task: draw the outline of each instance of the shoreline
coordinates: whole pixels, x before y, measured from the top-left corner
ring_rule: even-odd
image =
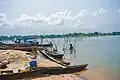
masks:
[[[0,36],[0,41],[12,41],[16,38],[18,38],[19,40],[19,38],[24,40],[25,39],[42,39],[40,38],[44,39],[47,38],[48,39],[52,39],[59,38],[57,39],[62,38],[71,38],[69,37],[74,38],[86,38],[97,37],[101,37],[114,36],[120,36],[120,34],[118,35],[101,35],[97,34],[99,35],[80,35],[76,36],[72,35],[66,35],[68,36],[60,35],[61,36],[54,35],[54,37],[51,37],[52,35],[48,35],[48,37],[44,35],[41,35],[46,37],[42,37],[39,35],[33,36],[35,35],[27,36],[12,36],[12,38],[8,37],[10,36]],[[5,37],[5,39],[3,38]],[[50,37],[49,37],[49,36],[50,36]]]
[[[110,75],[105,73],[105,70],[107,72],[109,71],[99,68],[101,67],[97,68],[91,68],[90,70],[88,66],[88,70],[82,71],[79,73],[68,74],[56,75],[51,75],[46,77],[42,77],[27,79],[22,79],[25,80],[119,80],[120,79],[119,75],[118,77],[116,76],[112,76],[114,75],[110,76]],[[40,60],[40,62],[38,64],[39,67],[51,67],[60,66],[60,65],[54,62],[50,61],[46,59],[44,60]],[[12,50],[0,50],[1,55],[3,52],[4,56],[5,54],[7,55],[14,54],[18,53],[17,54],[25,53],[24,54],[26,53],[24,51]],[[11,68],[15,68],[15,67],[19,66],[20,67],[21,66],[22,68],[24,64],[25,66],[24,62],[22,63],[21,63],[18,65],[16,64],[18,63],[13,64],[13,63],[10,65],[8,66]],[[7,53],[9,52],[9,54],[6,54]]]

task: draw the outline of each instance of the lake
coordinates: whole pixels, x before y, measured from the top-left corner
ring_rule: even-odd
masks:
[[[103,72],[110,76],[112,75],[113,76],[119,77],[120,75],[120,36],[106,36],[104,37],[99,37],[83,38],[72,38],[70,39],[70,43],[74,43],[75,40],[76,42],[76,58],[73,57],[72,60],[74,62],[77,64],[87,63],[88,64],[88,68],[90,69],[99,68],[105,71]],[[62,50],[62,48],[64,41],[63,39],[53,39],[58,46],[59,50]]]

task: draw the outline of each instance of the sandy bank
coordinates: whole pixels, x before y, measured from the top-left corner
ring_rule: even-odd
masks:
[[[89,69],[80,73],[76,75],[76,73],[74,74],[69,74],[55,75],[51,75],[44,77],[31,78],[27,79],[21,79],[24,80],[120,80],[120,77],[110,76],[109,76],[103,72],[107,71],[108,70],[93,68],[95,69]],[[0,50],[0,61],[5,60],[10,60],[11,63],[7,65],[9,69],[18,69],[24,67],[27,63],[28,65],[28,61],[31,60],[26,54],[27,53],[23,51],[11,50]],[[39,63],[38,61],[38,67],[56,67],[61,65],[59,64],[58,64],[49,60],[45,59],[41,59]]]
[[[28,61],[32,60],[25,54],[27,53],[23,51],[11,50],[0,50],[0,60],[1,62],[5,60],[9,60],[10,62],[10,64],[6,65],[9,67],[6,69],[18,69],[23,68],[27,63],[28,65]],[[79,80],[81,79],[76,76],[71,74],[64,74],[62,75],[50,75],[46,77],[31,78],[27,79],[21,79],[24,80]],[[51,61],[47,59],[42,59],[44,60],[40,60],[38,63],[38,67],[54,67],[61,66],[61,65]]]
[[[80,75],[80,78],[84,80],[120,80],[120,77],[118,76],[109,75],[109,73],[106,74],[106,71],[108,71],[103,69],[97,68],[93,69],[90,69],[84,72]]]

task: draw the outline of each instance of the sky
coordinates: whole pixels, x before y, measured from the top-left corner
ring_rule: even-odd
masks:
[[[25,35],[42,34],[55,33],[57,34],[73,32],[94,32],[96,31],[101,32],[105,32],[120,31],[120,0],[0,0],[0,34],[5,35]]]

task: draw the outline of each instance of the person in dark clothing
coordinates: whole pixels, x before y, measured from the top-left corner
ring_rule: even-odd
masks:
[[[73,49],[73,47],[71,43],[70,45],[70,49]]]
[[[70,53],[71,54],[73,54],[73,46],[74,45],[70,44],[70,49],[69,47]]]

